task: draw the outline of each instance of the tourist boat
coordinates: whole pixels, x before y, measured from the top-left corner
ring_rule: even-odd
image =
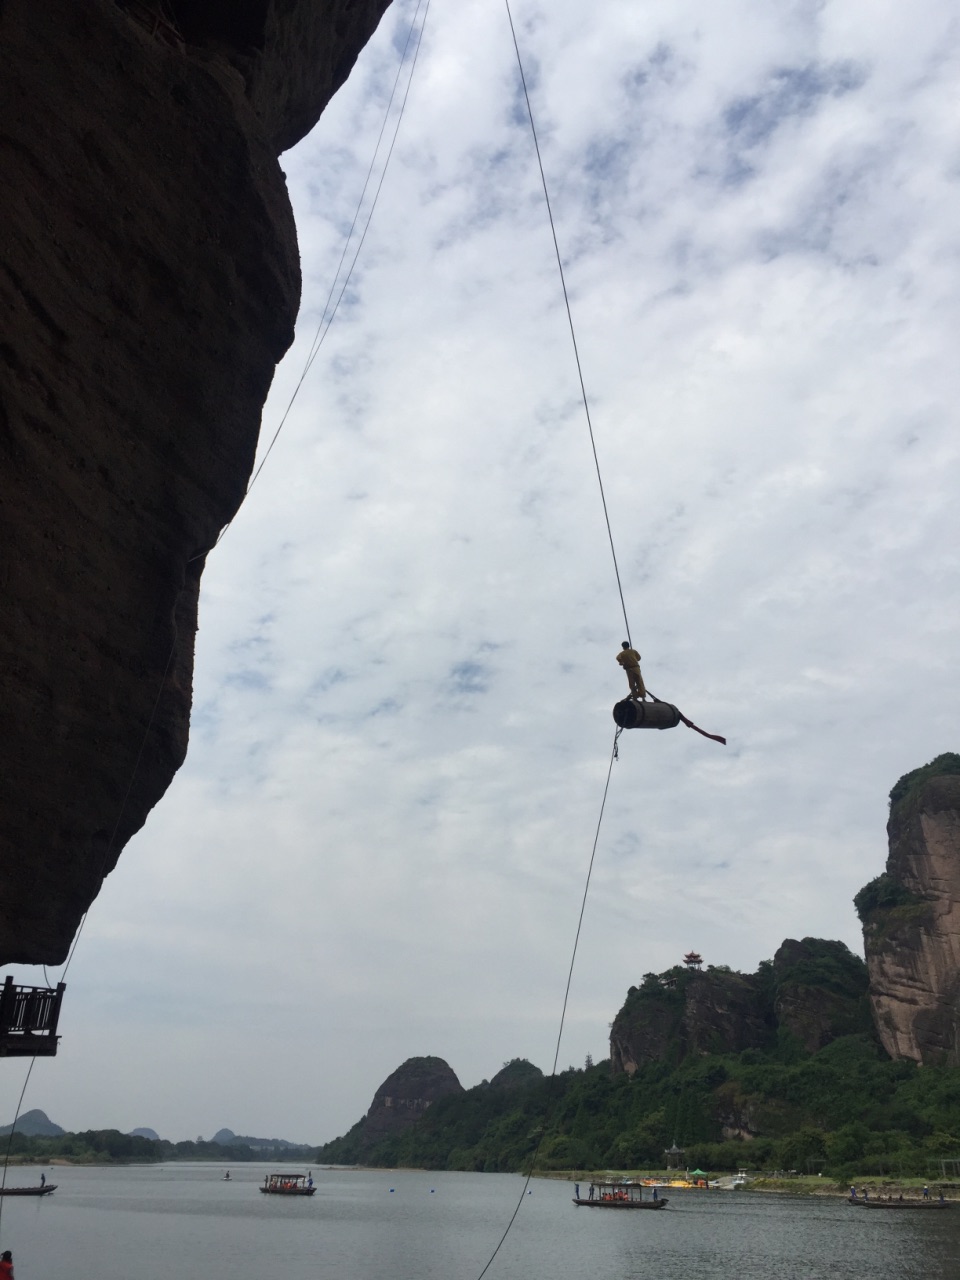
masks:
[[[287,1173],[274,1173],[265,1177],[264,1181],[259,1189],[261,1193],[292,1196],[312,1196],[316,1190],[311,1177]]]
[[[48,1183],[41,1185],[18,1187],[8,1187],[0,1188],[0,1196],[42,1196],[50,1194],[56,1190],[57,1184]]]
[[[652,1190],[652,1195],[645,1199],[643,1195],[644,1187],[642,1183],[627,1183],[615,1181],[600,1181],[589,1184],[588,1197],[574,1197],[573,1202],[576,1206],[595,1207],[609,1209],[662,1209],[667,1205],[667,1199],[659,1196],[656,1186]]]
[[[870,1209],[890,1209],[894,1210],[913,1209],[948,1209],[952,1203],[945,1200],[921,1199],[899,1199],[895,1200],[881,1199],[865,1199],[849,1197],[848,1202],[853,1205]]]

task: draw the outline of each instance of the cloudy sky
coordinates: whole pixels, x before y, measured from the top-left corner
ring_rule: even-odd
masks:
[[[609,709],[627,690],[614,657],[625,634],[550,235],[504,7],[495,0],[434,0],[396,149],[345,301],[260,479],[205,571],[189,760],[95,903],[69,976],[59,1057],[36,1065],[26,1100],[68,1128],[147,1125],[176,1140],[218,1129],[320,1142],[348,1128],[386,1075],[409,1055],[442,1055],[469,1087],[520,1055],[548,1070],[614,729]],[[606,1055],[608,1027],[631,984],[696,947],[708,961],[751,970],[787,937],[822,936],[861,946],[851,896],[884,866],[887,791],[902,773],[957,745],[958,231],[960,220],[957,16],[946,0],[732,0],[721,7],[698,0],[516,0],[515,9],[571,297],[634,641],[651,689],[730,742],[725,749],[686,730],[626,733],[614,768],[559,1065]],[[304,366],[373,152],[414,3],[398,0],[314,134],[284,158],[300,231],[305,295],[299,332],[263,415],[266,443]],[[4,1120],[12,1115],[22,1079],[7,1071]]]

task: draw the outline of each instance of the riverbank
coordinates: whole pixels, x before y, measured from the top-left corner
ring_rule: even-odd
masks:
[[[732,1191],[738,1194],[760,1193],[804,1197],[849,1198],[851,1186],[856,1186],[861,1194],[865,1189],[872,1199],[897,1198],[900,1194],[909,1199],[920,1199],[925,1185],[936,1198],[942,1186],[945,1200],[960,1201],[960,1185],[919,1178],[853,1177],[848,1181],[841,1182],[819,1175],[766,1176],[759,1173],[746,1175],[742,1184],[731,1188],[732,1174],[710,1174],[706,1177],[709,1183],[721,1182],[728,1185],[706,1187],[707,1191]],[[659,1185],[680,1184],[684,1175],[676,1171],[650,1170],[571,1170],[537,1172],[534,1176],[545,1179],[585,1183],[602,1179],[657,1180]]]

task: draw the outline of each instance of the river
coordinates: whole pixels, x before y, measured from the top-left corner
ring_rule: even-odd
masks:
[[[523,1179],[510,1175],[337,1170],[313,1170],[318,1190],[313,1198],[284,1199],[257,1192],[267,1166],[235,1165],[227,1182],[221,1165],[172,1164],[159,1166],[46,1169],[58,1190],[44,1199],[4,1199],[0,1228],[0,1247],[13,1250],[17,1280],[235,1280],[246,1276],[279,1280],[475,1280],[493,1251],[522,1192]],[[854,1209],[840,1199],[784,1197],[745,1192],[672,1192],[669,1207],[659,1213],[575,1209],[569,1183],[534,1179],[508,1239],[487,1274],[489,1280],[883,1280],[957,1280],[960,1275],[960,1204],[944,1212],[901,1213]],[[7,1185],[37,1183],[40,1169],[10,1168]]]

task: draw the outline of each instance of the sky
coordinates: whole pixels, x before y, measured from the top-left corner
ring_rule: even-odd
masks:
[[[172,1140],[234,1132],[321,1143],[364,1114],[379,1083],[410,1055],[443,1056],[468,1088],[520,1055],[549,1071],[613,740],[612,705],[628,691],[615,656],[626,636],[559,278],[505,8],[493,0],[433,0],[395,150],[345,298],[262,473],[204,572],[189,758],[94,903],[69,975],[57,1058],[37,1061],[24,1102],[69,1129],[148,1126]],[[649,688],[728,741],[726,748],[686,730],[625,732],[610,781],[559,1054],[560,1069],[608,1055],[608,1029],[630,986],[696,948],[707,962],[752,971],[788,937],[838,938],[862,951],[852,895],[884,868],[888,792],[898,777],[957,744],[957,658],[960,141],[957,134],[958,17],[946,0],[731,0],[721,7],[698,0],[515,0],[514,15],[536,119],[631,628]],[[360,196],[415,5],[397,0],[313,134],[283,157],[299,229],[305,289],[298,333],[264,411],[264,449],[304,367]],[[7,1064],[1,1118],[12,1118],[23,1079]]]

